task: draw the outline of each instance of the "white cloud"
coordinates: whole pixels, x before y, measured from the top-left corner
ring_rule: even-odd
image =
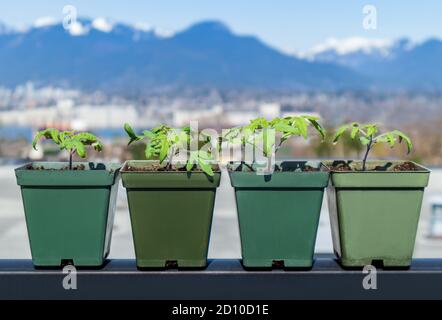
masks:
[[[80,22],[76,21],[77,22],[72,23],[69,28],[69,33],[73,36],[81,36],[87,34],[90,30],[91,29],[87,26],[82,25]]]
[[[366,53],[370,53],[374,51],[378,51],[386,55],[389,53],[389,49],[393,46],[394,42],[390,40],[386,39],[372,39],[360,37],[352,37],[348,38],[328,38],[325,42],[314,47],[308,51],[307,56],[316,55],[323,52],[328,51],[334,51],[340,55],[343,55],[359,51]]]
[[[24,33],[28,32],[30,28],[29,25],[27,25],[22,23],[17,25],[12,29],[11,30],[11,31],[19,33]]]
[[[154,30],[155,35],[161,38],[169,38],[174,36],[175,32],[168,29],[160,28],[156,27]]]
[[[33,25],[36,28],[42,28],[58,24],[59,22],[57,19],[49,16],[45,16],[47,17],[43,17],[36,19]]]
[[[140,31],[144,32],[148,32],[153,30],[153,28],[150,24],[146,23],[135,23],[133,26],[134,29]]]
[[[109,21],[104,18],[97,18],[93,20],[92,25],[96,30],[107,33],[112,31],[113,27],[113,23]]]

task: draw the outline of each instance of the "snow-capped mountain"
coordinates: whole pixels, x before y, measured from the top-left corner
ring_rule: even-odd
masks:
[[[388,61],[393,60],[405,52],[413,49],[413,43],[408,39],[401,39],[397,41],[393,41],[388,39],[373,39],[358,37],[351,37],[342,39],[332,38],[314,47],[304,55],[310,60],[324,62],[333,63],[357,69],[373,62]]]
[[[316,62],[311,62],[289,56],[269,47],[253,36],[242,36],[232,33],[228,27],[222,23],[214,21],[201,22],[175,34],[166,36],[150,28],[142,28],[100,19],[80,19],[66,31],[60,22],[55,23],[49,19],[41,20],[26,32],[0,36],[0,85],[13,86],[30,80],[39,84],[52,84],[72,86],[84,89],[97,89],[129,93],[149,90],[158,87],[200,87],[273,89],[284,90],[321,88],[326,89],[353,87],[362,81],[360,76],[344,67]]]
[[[432,89],[442,90],[442,42],[436,38],[415,45],[407,39],[395,40],[352,38],[342,40],[331,39],[313,49],[302,57],[285,54],[267,45],[254,36],[236,35],[222,22],[208,21],[195,24],[184,30],[175,33],[145,25],[129,25],[102,18],[77,20],[66,30],[60,21],[49,18],[43,18],[36,21],[32,27],[18,31],[0,24],[0,85],[13,86],[29,81],[42,85],[49,84],[74,87],[86,90],[105,90],[116,93],[136,94],[154,89],[195,87],[229,89],[278,90],[292,90],[383,89]]]
[[[349,39],[332,39],[312,49],[306,56],[312,61],[330,63],[347,67],[373,80],[372,84],[376,82],[376,87],[381,88],[389,88],[393,87],[419,89],[442,89],[442,76],[439,71],[442,66],[442,41],[438,39],[429,39],[421,43],[414,43],[410,39],[404,38],[395,41],[380,39],[347,38]]]
[[[101,17],[93,19],[79,19],[73,22],[69,22],[65,28],[68,33],[73,36],[87,36],[92,30],[104,33],[118,33],[123,30],[132,32],[134,34],[146,33],[149,34],[154,35],[159,38],[168,37],[172,36],[174,32],[160,28],[153,27],[144,23],[136,23],[132,25],[120,23]],[[33,25],[33,28],[38,29],[38,28],[43,29],[61,25],[61,21],[51,17],[43,17],[36,20]]]

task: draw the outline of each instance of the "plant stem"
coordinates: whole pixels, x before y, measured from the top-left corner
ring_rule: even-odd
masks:
[[[244,165],[252,171],[250,172],[255,172],[255,170],[252,165],[248,164],[244,162],[243,163]]]
[[[284,142],[284,141],[281,140],[275,150],[275,156],[276,158],[276,154],[277,154],[279,150],[282,146]]]
[[[367,148],[364,156],[363,161],[362,171],[366,171],[366,163],[368,156],[369,153],[371,149],[373,141],[373,137],[370,137],[370,142],[367,144]]]
[[[71,151],[70,153],[69,151],[69,170],[72,170],[73,168],[73,152],[75,151]]]
[[[172,169],[172,163],[175,152],[175,147],[173,147],[169,156],[169,161],[167,166],[165,167],[170,170]]]

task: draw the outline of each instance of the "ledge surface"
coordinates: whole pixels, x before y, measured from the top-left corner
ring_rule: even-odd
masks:
[[[244,270],[239,260],[211,260],[206,270],[169,270],[141,271],[136,269],[135,260],[109,260],[102,270],[79,269],[77,275],[77,290],[65,290],[62,283],[66,275],[59,269],[35,269],[30,260],[0,260],[0,299],[109,299],[198,300],[280,300],[303,299],[442,299],[442,259],[416,259],[409,270],[377,270],[377,290],[364,290],[363,279],[368,275],[359,270],[345,270],[332,258],[317,258],[312,270],[289,270]]]

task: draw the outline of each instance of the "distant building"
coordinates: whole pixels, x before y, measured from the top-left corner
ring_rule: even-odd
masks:
[[[0,117],[2,125],[7,125],[28,126],[36,128],[41,128],[51,126],[66,129],[70,128],[78,130],[83,130],[97,128],[114,128],[121,127],[124,122],[134,123],[135,127],[138,123],[139,117],[137,111],[134,106],[104,105],[97,106],[95,105],[86,105],[74,106],[73,101],[67,100],[61,100],[54,106],[25,109],[2,111],[0,113]]]
[[[304,115],[313,116],[320,118],[321,118],[320,113],[317,112],[313,110],[313,108],[304,107],[302,108],[297,108],[291,105],[286,104],[281,106],[281,117],[288,117]]]
[[[248,124],[250,120],[255,118],[259,116],[258,112],[254,111],[249,111],[245,110],[247,111],[230,111],[225,113],[224,118],[225,123],[229,126],[235,127],[238,126],[242,126]]]
[[[277,103],[267,103],[259,106],[259,110],[260,116],[265,118],[269,120],[280,116],[281,112],[281,105]]]
[[[209,124],[219,122],[221,117],[223,113],[223,107],[220,105],[216,105],[211,108],[207,109],[178,109],[173,111],[173,122],[174,126],[179,127],[189,125],[191,121],[197,121],[200,123]]]

